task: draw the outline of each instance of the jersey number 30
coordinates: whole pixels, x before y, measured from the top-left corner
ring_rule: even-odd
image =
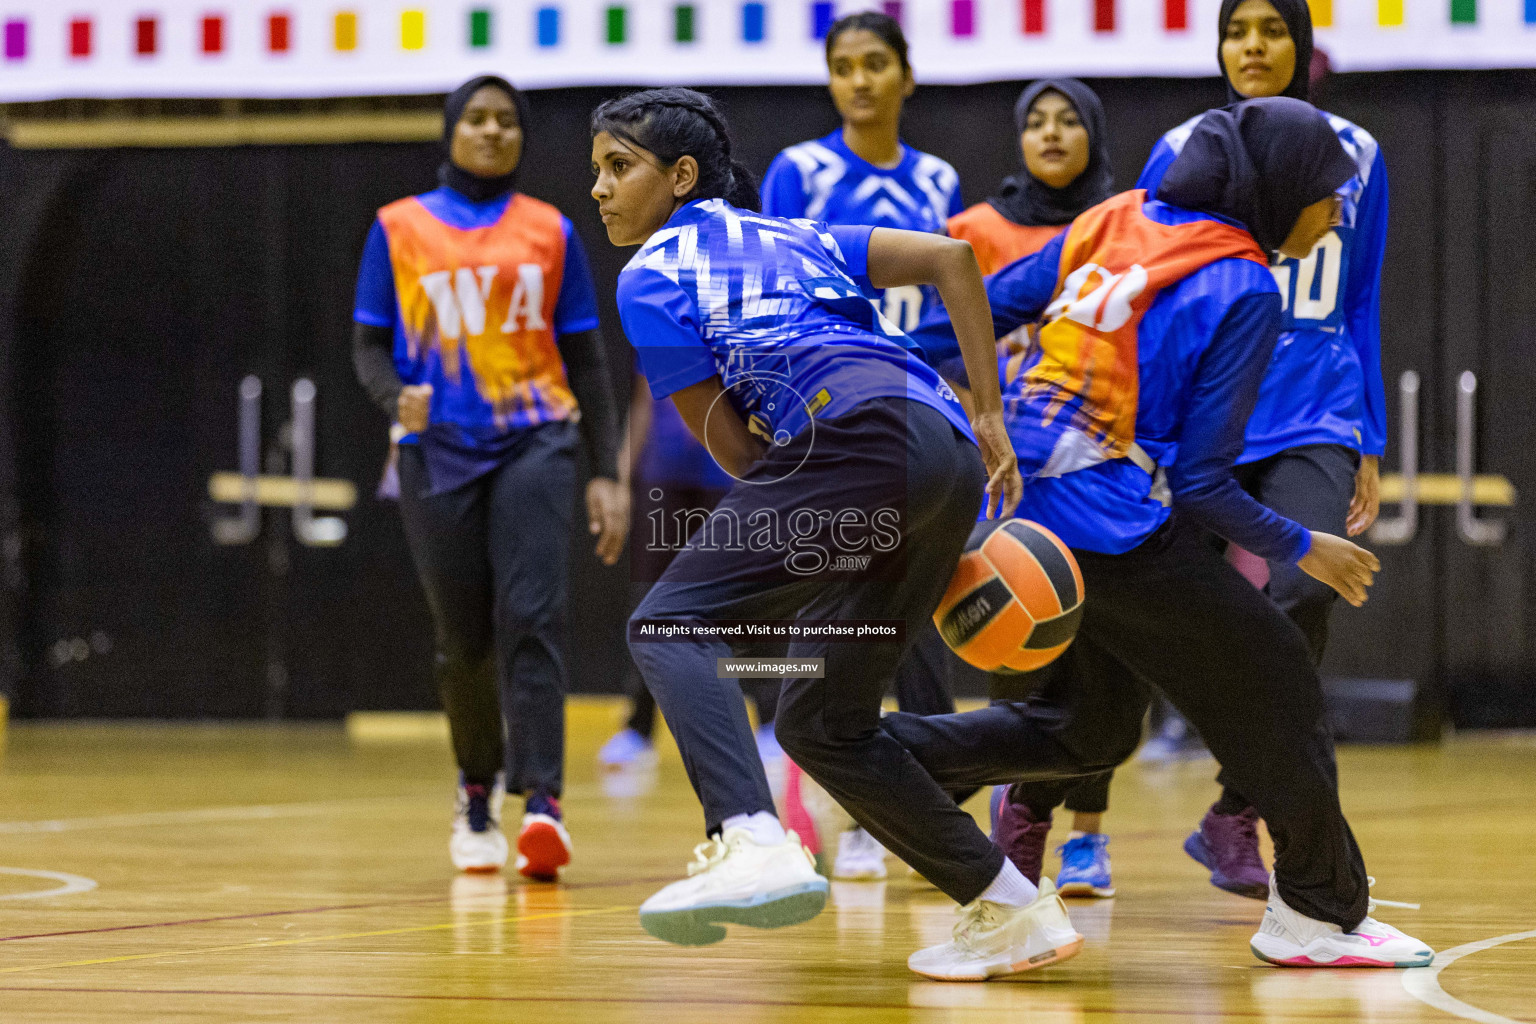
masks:
[[[1342,261],[1343,243],[1336,231],[1331,231],[1320,240],[1307,257],[1299,261],[1287,259],[1270,267],[1282,296],[1283,309],[1290,306],[1293,320],[1320,321],[1329,319],[1337,307]]]

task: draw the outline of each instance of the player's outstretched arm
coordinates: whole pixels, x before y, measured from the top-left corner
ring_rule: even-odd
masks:
[[[928,284],[936,286],[943,300],[971,383],[973,428],[989,474],[986,511],[989,518],[994,514],[994,502],[1001,502],[995,513],[1009,517],[1021,498],[1022,484],[1015,456],[1004,425],[1000,387],[996,371],[995,339],[987,293],[971,245],[961,240],[927,233],[878,228],[871,233],[868,255],[868,274],[871,284],[881,288]]]

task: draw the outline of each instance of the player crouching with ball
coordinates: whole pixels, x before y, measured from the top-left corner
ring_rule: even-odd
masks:
[[[747,173],[730,159],[731,141],[720,113],[705,96],[682,88],[635,93],[593,112],[594,197],[613,243],[642,246],[619,277],[620,316],[654,394],[671,397],[689,428],[739,481],[715,511],[736,521],[799,514],[824,525],[824,545],[834,549],[839,512],[900,508],[899,543],[858,571],[798,575],[778,550],[690,542],[642,602],[634,619],[716,622],[744,619],[903,620],[908,641],[927,627],[986,495],[1007,515],[1017,501],[1019,477],[1004,425],[986,291],[969,244],[927,233],[763,217]],[[824,678],[791,679],[784,685],[775,729],[786,752],[879,841],[963,905],[964,950],[918,953],[911,966],[930,977],[959,978],[1018,971],[1066,959],[1082,942],[1048,883],[1037,890],[880,723],[880,700],[902,654],[901,644],[840,642],[818,637],[789,644],[795,660],[823,659]],[[704,808],[706,836],[687,879],[666,887],[641,906],[641,924],[655,936],[686,945],[719,941],[728,923],[777,928],[818,914],[828,891],[798,839],[778,822],[737,685],[717,677],[717,660],[731,653],[724,641],[649,643],[632,633],[631,649],[677,740],[685,767]],[[966,365],[976,380],[975,417],[969,424],[952,391],[865,298],[865,288],[934,284],[948,305]]]

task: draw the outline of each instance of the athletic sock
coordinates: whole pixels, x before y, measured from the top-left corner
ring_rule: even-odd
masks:
[[[1009,906],[1024,906],[1034,902],[1038,895],[1038,888],[1027,879],[1011,861],[1005,858],[1003,865],[997,876],[980,895],[978,899]]]
[[[733,815],[722,821],[721,832],[733,828],[743,828],[750,832],[755,842],[763,846],[779,845],[785,841],[786,834],[778,818],[771,812],[761,811],[750,814]]]
[[[558,800],[541,790],[537,790],[527,798],[525,809],[526,814],[542,814],[559,821],[563,818]]]

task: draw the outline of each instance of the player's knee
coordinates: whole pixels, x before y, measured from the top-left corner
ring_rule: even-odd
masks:
[[[1065,732],[1057,737],[1075,756],[1077,764],[1084,769],[1096,771],[1113,768],[1128,759],[1140,744],[1145,707],[1144,701],[1131,704],[1108,704],[1096,709],[1095,716],[1075,716]]]
[[[565,603],[564,595],[559,588],[551,587],[547,590],[535,592],[504,592],[496,603],[495,617],[497,628],[503,635],[512,637],[557,635],[562,632]]]
[[[836,740],[827,732],[823,717],[816,708],[810,707],[814,702],[787,697],[781,699],[776,712],[774,723],[775,736],[785,753],[804,769],[828,759],[837,744]]]
[[[1116,729],[1110,742],[1103,747],[1100,757],[1101,763],[1092,767],[1107,769],[1117,766],[1131,757],[1135,752],[1141,741],[1141,721],[1139,717],[1133,722],[1125,721]]]

